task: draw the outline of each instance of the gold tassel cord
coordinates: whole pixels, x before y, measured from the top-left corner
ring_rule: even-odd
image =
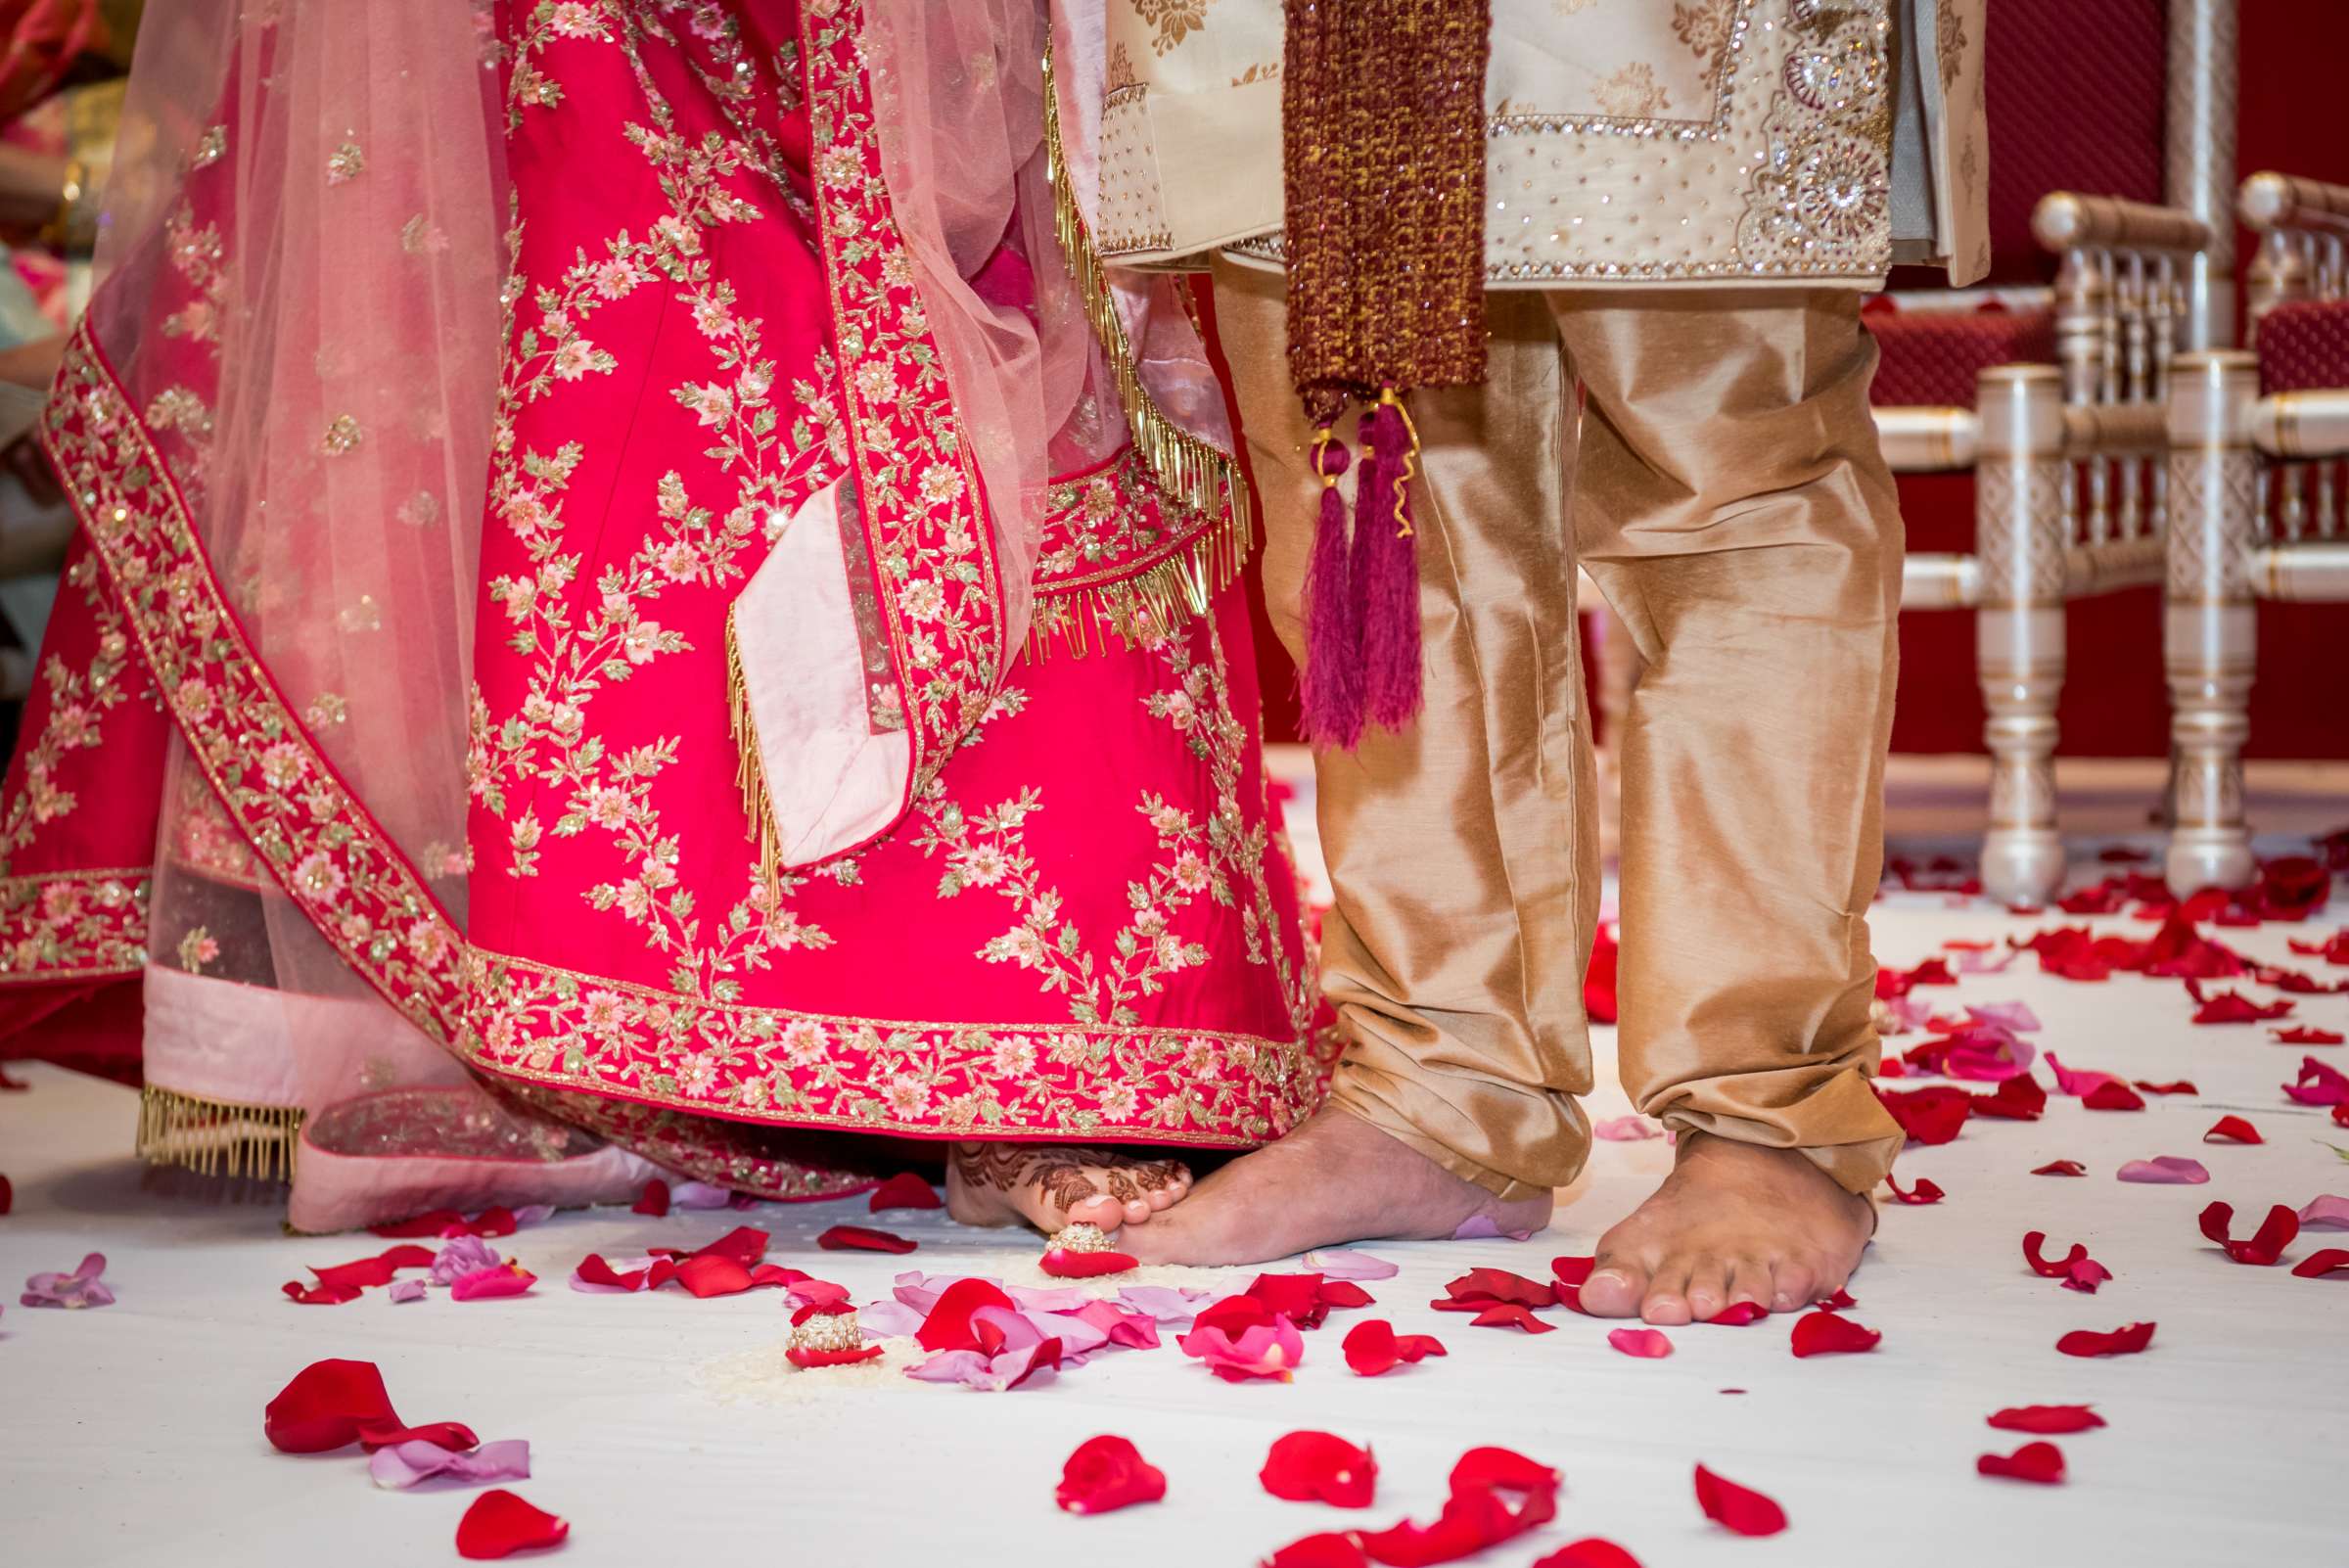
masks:
[[[136,1152],[151,1164],[180,1166],[206,1176],[291,1181],[305,1113],[301,1107],[270,1106],[212,1099],[149,1084],[142,1091]]]
[[[737,754],[737,780],[746,812],[753,822],[757,843],[760,884],[771,894],[778,888],[780,879],[780,836],[767,788],[733,611],[730,607],[725,622],[726,685],[730,734]]]

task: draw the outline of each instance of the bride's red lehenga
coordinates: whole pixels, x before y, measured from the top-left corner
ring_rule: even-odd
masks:
[[[1040,4],[791,0],[289,0],[262,23],[234,4],[166,7],[142,37],[93,307],[73,341],[44,430],[82,523],[0,813],[0,989],[19,1023],[102,985],[143,986],[146,1153],[293,1176],[293,1223],[334,1229],[448,1203],[612,1198],[656,1166],[773,1198],[834,1195],[869,1183],[886,1151],[841,1133],[1240,1147],[1273,1138],[1313,1108],[1324,1083],[1295,886],[1263,777],[1251,640],[1235,572],[1248,532],[1224,409],[1177,285],[1103,275],[1084,254],[1082,182],[1049,182]],[[1087,38],[1062,36],[1063,72],[1100,69]]]

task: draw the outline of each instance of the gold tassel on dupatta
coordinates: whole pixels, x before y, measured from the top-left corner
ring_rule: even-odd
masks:
[[[136,1150],[149,1163],[181,1166],[205,1175],[269,1180],[291,1180],[304,1114],[300,1107],[265,1106],[210,1099],[148,1084],[143,1088]]]

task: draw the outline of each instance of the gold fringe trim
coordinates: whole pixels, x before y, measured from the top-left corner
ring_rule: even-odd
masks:
[[[306,1113],[299,1107],[268,1106],[211,1099],[147,1084],[142,1091],[136,1152],[150,1163],[181,1166],[207,1176],[291,1181],[301,1129]]]
[[[1091,240],[1067,173],[1052,58],[1048,48],[1043,62],[1044,138],[1059,246],[1090,324],[1115,372],[1121,403],[1136,447],[1166,495],[1180,506],[1218,518],[1184,562],[1166,561],[1130,580],[1085,591],[1086,596],[1137,597],[1171,611],[1177,601],[1202,615],[1212,594],[1235,578],[1253,542],[1252,502],[1235,457],[1185,432],[1165,415],[1144,386],[1125,325],[1116,308],[1106,269]],[[1095,605],[1086,618],[1116,623],[1115,609]]]
[[[759,849],[759,873],[761,885],[771,896],[780,890],[780,837],[764,774],[757,729],[740,649],[733,607],[729,607],[725,621],[726,685],[730,734],[738,757],[737,780],[744,807],[753,823]]]

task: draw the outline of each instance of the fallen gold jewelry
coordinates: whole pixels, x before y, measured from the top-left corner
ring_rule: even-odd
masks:
[[[1088,1222],[1076,1222],[1065,1226],[1049,1238],[1049,1246],[1054,1249],[1080,1253],[1107,1252],[1114,1248],[1106,1232],[1096,1225]]]

